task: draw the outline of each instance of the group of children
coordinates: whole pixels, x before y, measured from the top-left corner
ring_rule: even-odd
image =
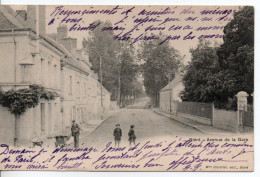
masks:
[[[116,124],[115,126],[117,127],[114,129],[114,133],[113,133],[115,140],[115,148],[116,146],[117,144],[119,148],[119,144],[121,140],[122,132],[121,127],[120,129],[120,124]],[[134,130],[134,125],[132,125],[131,124],[130,129],[128,133],[129,138],[128,140],[131,147],[131,143],[133,142],[135,146],[135,140],[136,138]]]

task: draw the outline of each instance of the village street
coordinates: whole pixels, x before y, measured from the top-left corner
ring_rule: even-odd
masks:
[[[109,142],[114,142],[113,131],[116,124],[120,124],[122,131],[122,137],[120,146],[128,146],[129,142],[128,141],[128,133],[131,124],[135,125],[135,128],[134,128],[137,139],[136,138],[136,143],[150,140],[155,137],[161,137],[170,136],[172,137],[185,135],[188,136],[198,136],[203,134],[195,129],[191,127],[169,118],[156,114],[152,110],[148,109],[143,109],[141,103],[139,105],[135,105],[127,109],[123,109],[119,112],[113,115],[108,118],[99,126],[91,133],[86,137],[81,137],[80,143],[80,147],[85,146],[102,147]],[[73,147],[73,144],[69,145]]]

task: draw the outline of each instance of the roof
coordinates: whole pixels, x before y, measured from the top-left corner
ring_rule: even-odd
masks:
[[[0,26],[2,30],[16,28],[24,28],[25,26],[25,21],[24,23],[21,19],[21,17],[17,16],[16,12],[13,11],[10,6],[4,5],[0,5]]]
[[[6,5],[2,6],[0,6],[0,27],[1,31],[15,29],[15,30],[30,31],[36,33],[35,30],[28,26],[25,20],[24,20],[18,16],[16,16],[16,12],[14,12],[10,6]],[[66,63],[71,65],[84,72],[87,72],[86,68],[85,68],[76,60],[72,58],[76,57],[71,54],[65,47],[54,40],[50,37],[46,35],[42,34],[40,34],[40,38],[44,39],[47,42],[53,46],[61,52],[67,56],[65,57],[61,57],[61,60]]]
[[[167,85],[162,89],[161,90],[160,92],[170,90],[175,88],[178,84],[182,82],[183,74],[179,72],[178,72],[176,73],[175,74],[175,78]]]
[[[17,15],[16,13],[10,6],[6,5],[0,5],[0,31],[7,31],[15,29],[16,30],[27,31],[31,31],[35,33],[36,34],[35,30],[28,26],[28,25],[25,20],[18,16]],[[53,36],[51,35],[41,34],[38,36],[44,40],[60,51],[60,52],[64,54],[65,57],[61,57],[61,61],[70,65],[81,71],[89,74],[89,69],[88,69],[77,60],[79,59],[83,59],[85,58],[75,51],[71,52],[68,51],[64,46],[60,44],[52,38]],[[68,39],[75,39],[77,38],[72,38],[68,37]],[[87,64],[91,65],[90,63]]]
[[[80,53],[84,50],[82,49],[76,49],[78,50],[74,50],[71,52],[73,55],[74,56],[81,61],[84,61],[91,69],[92,65],[88,60],[89,59],[83,58],[85,57],[81,54]]]

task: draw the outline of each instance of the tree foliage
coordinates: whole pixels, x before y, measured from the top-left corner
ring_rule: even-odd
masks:
[[[230,109],[236,109],[236,99],[235,95],[240,91],[245,91],[250,94],[253,92],[254,86],[254,11],[253,7],[244,7],[234,14],[234,19],[228,23],[224,29],[224,33],[225,35],[223,44],[219,47],[210,47],[209,42],[202,41],[201,40],[196,48],[190,50],[192,56],[191,61],[187,67],[187,71],[183,78],[183,81],[185,88],[182,94],[182,99],[185,101],[210,102],[214,102],[216,107]]]
[[[6,92],[0,92],[0,104],[5,107],[7,107],[10,112],[15,115],[20,115],[26,111],[27,109],[36,107],[39,103],[40,99],[49,100],[54,100],[59,95],[55,92],[53,92],[45,90],[44,87],[37,85],[31,85],[29,89],[10,90]]]
[[[142,64],[142,71],[144,79],[144,84],[146,92],[149,96],[153,98],[153,105],[158,107],[159,99],[159,91],[165,86],[169,83],[169,81],[173,80],[176,72],[181,65],[182,64],[180,55],[178,51],[172,47],[170,45],[169,41],[162,44],[160,44],[163,38],[162,34],[159,33],[158,40],[154,41],[143,41],[140,46],[139,54],[139,58]]]
[[[113,35],[113,31],[102,31],[102,28],[106,26],[112,26],[112,24],[108,21],[104,22],[100,21],[98,21],[98,23],[102,23],[94,30],[89,32],[89,37],[86,39],[84,38],[82,43],[84,48],[86,49],[89,54],[89,59],[93,66],[93,68],[94,72],[99,73],[100,69],[100,59],[102,59],[103,84],[106,89],[110,92],[112,93],[112,97],[115,97],[115,89],[117,86],[117,82],[118,68],[117,53],[119,48],[119,44],[113,39],[114,33]]]
[[[218,50],[218,58],[220,65],[220,69],[224,74],[230,72],[229,80],[233,80],[232,88],[230,90],[231,94],[235,94],[240,91],[245,91],[252,94],[254,86],[254,11],[253,7],[246,6],[244,7],[234,14],[234,19],[225,26],[224,31],[224,35],[225,33],[224,42]]]
[[[121,52],[122,53],[118,56],[120,59],[120,73],[121,83],[121,94],[124,95],[132,95],[133,90],[136,82],[136,78],[138,73],[138,66],[135,62],[136,59],[134,55],[134,48],[129,46],[129,44],[127,43],[122,43],[120,48]]]
[[[102,72],[103,84],[106,89],[112,94],[111,97],[112,100],[116,100],[118,96],[118,92],[119,78],[120,76],[120,97],[124,98],[124,97],[128,95],[132,95],[133,89],[135,89],[134,84],[137,78],[138,72],[138,66],[136,63],[135,48],[128,43],[124,41],[123,42],[113,39],[114,35],[113,31],[103,31],[102,29],[105,27],[113,27],[110,21],[103,22],[99,20],[100,24],[97,28],[89,33],[89,37],[83,40],[83,44],[84,48],[88,51],[90,60],[93,66],[95,72],[99,73],[100,69],[100,58],[102,58]]]

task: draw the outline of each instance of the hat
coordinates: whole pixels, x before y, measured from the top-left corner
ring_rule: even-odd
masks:
[[[75,120],[72,120],[72,122],[75,122]]]
[[[120,126],[120,124],[116,124],[115,126]]]
[[[129,126],[132,128],[134,128],[134,125]]]

